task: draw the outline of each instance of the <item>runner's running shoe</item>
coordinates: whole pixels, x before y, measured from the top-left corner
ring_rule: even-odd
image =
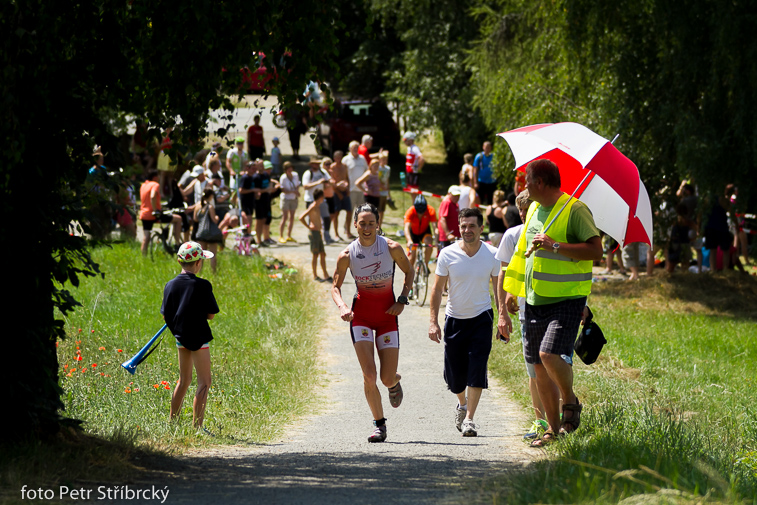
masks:
[[[395,408],[399,407],[402,402],[403,398],[403,390],[399,381],[396,385],[388,389],[389,395],[389,400],[391,405]]]
[[[378,427],[376,426],[371,436],[368,437],[368,441],[371,443],[382,442],[386,440],[387,434],[386,425]]]
[[[458,431],[462,432],[462,425],[467,413],[467,409],[464,407],[461,408],[459,405],[455,409],[455,425]]]
[[[464,419],[462,426],[462,433],[463,437],[477,437],[477,426],[473,421],[469,419]]]

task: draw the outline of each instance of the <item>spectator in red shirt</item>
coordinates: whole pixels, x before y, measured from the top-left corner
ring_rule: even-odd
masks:
[[[361,143],[358,149],[358,154],[364,157],[369,168],[371,164],[371,156],[369,152],[373,144],[373,140],[372,136],[368,135],[364,135],[361,140]]]
[[[440,205],[438,216],[439,250],[454,243],[456,239],[460,237],[458,218],[459,207],[457,202],[459,201],[461,192],[459,186],[453,185],[448,189],[448,193]]]
[[[254,124],[250,126],[247,132],[247,136],[248,152],[250,160],[262,159],[265,153],[265,147],[263,129],[260,125],[260,116],[256,115],[254,118]]]

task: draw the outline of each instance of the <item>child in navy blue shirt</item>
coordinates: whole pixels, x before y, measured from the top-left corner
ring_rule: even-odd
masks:
[[[214,254],[208,251],[203,251],[198,243],[189,241],[183,244],[178,251],[178,261],[182,268],[181,273],[167,283],[164,289],[163,302],[160,311],[164,318],[168,327],[176,338],[180,371],[180,377],[172,396],[170,414],[172,420],[178,417],[184,397],[192,380],[192,369],[193,363],[197,374],[197,388],[193,404],[193,424],[197,429],[202,427],[208,392],[211,382],[209,343],[213,338],[208,321],[214,317],[219,311],[210,282],[196,276],[202,268],[204,259],[212,258]]]

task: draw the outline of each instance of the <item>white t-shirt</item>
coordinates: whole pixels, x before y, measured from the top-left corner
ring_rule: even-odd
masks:
[[[492,303],[489,290],[490,277],[497,277],[500,270],[500,262],[495,259],[496,249],[492,246],[482,242],[478,251],[473,257],[469,257],[462,249],[460,241],[442,249],[437,260],[436,275],[449,276],[449,292],[445,315],[460,319],[471,319],[492,308]]]
[[[297,189],[300,185],[299,174],[293,171],[291,181],[286,174],[281,175],[280,180],[280,186],[282,190],[292,191]],[[296,200],[298,197],[298,195],[294,193],[282,193],[282,198],[286,200]]]
[[[495,256],[498,261],[503,262],[510,263],[513,255],[517,247],[517,244],[523,229],[523,224],[508,228],[502,238]],[[521,297],[518,297],[519,309],[519,318],[522,324],[525,320],[525,298]]]
[[[363,189],[356,187],[355,182],[358,179],[368,170],[368,166],[364,157],[359,155],[356,159],[350,153],[343,158],[342,163],[347,166],[347,168],[350,186],[350,191],[358,191],[363,192]]]
[[[303,177],[303,185],[305,185],[322,180],[328,180],[329,176],[321,169],[315,172],[309,169],[304,172]],[[316,189],[323,189],[323,185],[319,185],[309,189],[305,188],[304,193],[304,201],[310,203],[315,201],[313,194]]]

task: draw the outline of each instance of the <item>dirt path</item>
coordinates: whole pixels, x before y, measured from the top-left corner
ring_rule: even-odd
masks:
[[[483,395],[475,418],[480,428],[477,438],[463,438],[454,426],[453,415],[456,399],[446,388],[442,375],[443,347],[427,338],[429,309],[411,304],[400,317],[401,350],[399,372],[403,375],[404,403],[397,409],[390,408],[385,389],[381,388],[387,420],[388,438],[384,444],[368,444],[367,437],[372,430],[371,417],[363,392],[361,372],[348,334],[348,324],[341,321],[330,297],[330,286],[314,283],[312,287],[322,293],[325,326],[322,331],[323,383],[314,386],[321,397],[316,413],[286,428],[282,437],[265,446],[221,446],[209,450],[193,451],[179,458],[183,466],[160,480],[160,487],[167,485],[171,491],[165,503],[218,504],[401,504],[438,503],[457,498],[470,485],[476,486],[480,479],[521,467],[542,454],[527,447],[519,440],[528,421],[527,412],[507,398],[506,392],[493,380]],[[310,276],[310,254],[307,245],[288,245],[270,249],[270,253],[300,266],[304,275]],[[337,254],[345,245],[327,247],[328,267],[333,270]],[[350,299],[354,291],[354,283],[344,287],[345,299]],[[305,242],[305,233],[296,233],[294,237]],[[401,286],[401,273],[398,269],[396,284]]]

